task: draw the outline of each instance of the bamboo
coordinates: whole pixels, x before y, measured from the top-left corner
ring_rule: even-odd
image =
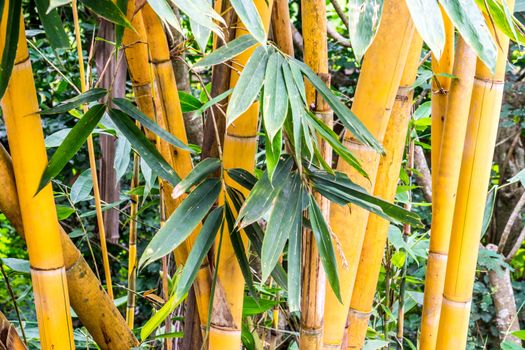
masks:
[[[65,270],[55,205],[51,184],[49,184],[37,194],[37,189],[43,172],[47,165],[47,157],[39,112],[39,108],[25,36],[25,27],[21,16],[18,46],[13,71],[6,91],[1,103],[10,148],[13,155],[13,165],[22,211],[22,222],[25,229],[28,248],[36,311],[42,349],[74,349],[73,335]],[[5,45],[7,11],[9,6],[6,1],[3,10],[3,19],[0,23],[0,48]]]
[[[66,232],[60,226],[60,234],[65,266],[68,287],[71,305],[82,323],[102,350],[107,350],[111,346],[111,350],[127,350],[139,344],[128,328],[125,321],[120,314],[83,257]],[[0,145],[0,188],[0,209],[6,216],[18,233],[25,239],[24,230],[13,170],[10,157],[4,147]]]
[[[220,255],[218,259],[217,274],[218,278],[214,296],[214,307],[211,314],[209,338],[209,349],[213,350],[230,349],[239,349],[241,345],[241,331],[242,311],[244,296],[244,280],[230,240],[227,233],[221,236],[227,237],[222,242]],[[257,132],[259,104],[256,102],[231,125],[226,130],[222,152],[224,169],[241,168],[253,172],[255,165],[255,157],[257,146]],[[253,0],[267,31],[269,25],[273,0]],[[234,59],[238,66],[244,66],[256,48],[252,48],[243,52]],[[247,190],[225,175],[226,184],[235,188],[247,195]],[[232,69],[230,79],[230,88],[235,87],[240,75]],[[248,33],[240,21],[236,31],[236,38]],[[247,241],[244,232],[241,233],[246,247]],[[220,240],[218,237],[215,252],[216,256]]]
[[[465,144],[461,165],[460,180],[458,188],[448,263],[446,270],[446,275],[436,349],[465,349],[467,337],[471,302],[484,211],[500,114],[502,100],[509,39],[499,31],[497,37],[500,44],[495,74],[492,74],[479,59],[476,68],[476,74],[472,96]],[[507,1],[511,12],[514,5],[514,0]]]
[[[303,268],[301,296],[301,324],[299,342],[299,349],[320,349],[322,345],[323,319],[326,289],[326,276],[321,263],[317,246],[312,230],[305,230],[303,234]],[[325,29],[327,25],[326,14],[326,0],[301,0],[301,14],[303,27],[304,49],[304,62],[329,85],[328,57],[327,36]],[[306,87],[307,102],[317,116],[332,129],[333,113],[325,102],[316,92],[312,85],[308,83]],[[315,197],[326,220],[329,220],[330,204],[329,200],[316,193]],[[328,164],[332,164],[332,149],[319,137],[320,152]],[[291,44],[287,39],[287,45]]]
[[[1,311],[0,313],[0,350],[27,350],[26,346],[19,336],[15,328],[9,321]],[[24,327],[21,324],[20,327]]]
[[[134,193],[131,197],[130,219],[129,226],[129,241],[128,264],[128,289],[126,313],[126,321],[130,329],[134,329],[135,300],[137,268],[137,222],[136,218],[138,211],[138,206],[139,196]],[[139,167],[140,157],[135,152],[133,160],[133,173],[131,185],[131,192],[139,186]]]
[[[441,9],[442,16],[444,20],[445,36],[445,46],[441,57],[439,60],[434,56],[432,56],[432,70],[434,75],[432,80],[431,117],[432,115],[431,136],[431,158],[432,180],[432,191],[434,194],[437,190],[434,187],[437,183],[439,159],[441,148],[442,132],[446,113],[448,94],[450,89],[451,80],[450,76],[452,72],[454,60],[454,50],[455,38],[454,27],[442,7]],[[445,77],[443,74],[450,75]]]
[[[391,202],[395,197],[404,149],[414,92],[412,87],[416,78],[422,45],[422,38],[415,32],[408,56],[385,135],[383,146],[386,153],[380,160],[377,172],[374,195]],[[361,348],[364,342],[368,323],[371,313],[382,261],[386,244],[390,222],[374,214],[370,214],[368,219],[353,292],[350,304],[349,320],[350,324],[348,337],[350,342],[349,348]]]
[[[401,1],[387,0],[384,4],[382,19],[377,35],[365,56],[357,87],[352,110],[377,139],[382,142],[405,64],[414,31],[414,27],[405,3]],[[337,299],[332,291],[327,288],[324,318],[325,324],[323,343],[326,349],[335,349],[341,346],[356,274],[369,212],[354,205],[342,206],[333,204],[331,210],[331,226],[340,243],[346,261],[344,264],[341,254],[337,254],[342,298],[342,305]],[[365,179],[350,166],[342,161],[338,162],[337,169],[344,172],[355,182],[363,186],[368,190],[372,191],[380,154],[357,142],[348,131],[344,138],[345,145],[360,161],[371,181]]]
[[[290,56],[294,57],[294,50],[291,27],[289,8],[288,0],[274,0],[271,23],[272,25],[272,32],[276,43],[279,49],[284,53]]]
[[[458,38],[453,73],[457,78],[452,81],[448,98],[446,115],[442,135],[440,157],[435,187],[437,192],[433,194],[433,212],[429,253],[425,283],[425,293],[422,314],[420,345],[422,350],[434,349],[437,335],[446,267],[456,199],[463,148],[467,126],[469,108],[476,66],[476,57],[474,51],[466,44],[462,38]]]

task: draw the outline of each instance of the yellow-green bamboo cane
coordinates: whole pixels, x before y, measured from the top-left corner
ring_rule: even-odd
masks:
[[[130,329],[133,329],[134,325],[136,283],[137,269],[137,222],[138,204],[139,198],[137,194],[132,194],[131,197],[130,216],[129,229],[129,241],[128,264],[128,291],[126,313],[126,321]],[[139,184],[139,166],[140,158],[136,152],[133,159],[133,172],[131,186],[131,191],[135,190]]]
[[[102,350],[118,350],[127,350],[139,344],[128,328],[125,321],[101,285],[97,277],[93,272],[67,233],[60,226],[60,234],[67,279],[67,283],[71,305],[75,311],[81,322]],[[4,147],[0,145],[0,189],[0,211],[5,214],[19,235],[25,238],[24,231],[13,170],[10,157]]]
[[[217,270],[218,277],[214,297],[214,308],[210,319],[209,350],[239,349],[241,345],[241,331],[242,311],[244,296],[244,279],[235,255],[231,242],[227,236],[228,232],[226,230],[222,244]],[[224,169],[241,168],[253,172],[255,165],[255,157],[257,146],[257,130],[259,110],[259,104],[256,102],[231,125],[226,130],[222,152]],[[271,11],[273,0],[253,0],[267,31],[270,24]],[[238,66],[244,66],[255,49],[251,48],[239,55],[234,59]],[[226,183],[247,195],[247,191],[226,175]],[[240,74],[232,69],[230,80],[230,88],[235,87]],[[236,38],[248,33],[240,21],[237,26]],[[241,233],[246,246],[247,242],[244,232]],[[216,249],[219,243],[219,238],[216,244]]]
[[[357,87],[352,110],[377,139],[382,142],[405,64],[414,31],[414,27],[407,8],[403,1],[386,0],[379,30],[375,39],[365,56]],[[341,245],[346,262],[337,254],[342,298],[342,305],[328,286],[327,288],[324,318],[325,325],[324,329],[323,344],[326,349],[334,349],[340,347],[342,342],[352,293],[368,217],[368,212],[354,205],[342,206],[332,204],[330,220],[332,228]],[[338,162],[337,169],[348,174],[353,181],[372,191],[380,155],[357,141],[347,132],[344,139],[345,145],[359,160],[370,178],[369,182],[343,161]]]
[[[446,268],[456,199],[461,161],[466,131],[476,63],[476,57],[474,52],[465,42],[462,38],[458,38],[453,73],[455,77],[451,84],[442,136],[439,164],[435,187],[436,191],[433,195],[433,210],[429,254],[426,273],[424,302],[422,313],[420,345],[421,350],[431,350],[435,348]]]
[[[403,157],[407,131],[411,113],[413,97],[413,86],[417,73],[422,46],[422,40],[419,34],[415,33],[408,56],[385,135],[383,144],[386,154],[380,158],[374,190],[374,195],[392,202],[396,192],[401,164]],[[374,214],[369,215],[355,282],[350,305],[349,322],[349,332],[348,336],[350,348],[360,349],[364,343],[368,324],[371,313],[389,228],[390,222]]]
[[[272,30],[275,42],[280,50],[288,55],[292,56],[294,55],[294,51],[292,35],[288,0],[274,0],[271,22],[272,26]]]
[[[478,60],[477,64],[464,149],[461,165],[460,178],[457,195],[446,275],[436,349],[453,349],[460,350],[465,349],[467,337],[472,294],[486,199],[499,120],[502,100],[509,39],[502,33],[498,31],[499,46],[500,50],[498,56],[495,74],[491,73],[482,62]],[[512,11],[515,0],[511,0],[507,2]]]
[[[39,329],[41,346],[43,350],[56,349],[75,349],[66,276],[59,227],[51,184],[49,184],[37,194],[40,179],[47,165],[47,159],[36,91],[25,36],[25,29],[22,16],[20,22],[19,40],[14,66],[7,89],[1,103],[10,149],[13,156],[13,164],[24,229],[26,234],[33,286],[34,298]],[[6,0],[0,24],[0,46],[3,50],[5,43],[8,4]]]

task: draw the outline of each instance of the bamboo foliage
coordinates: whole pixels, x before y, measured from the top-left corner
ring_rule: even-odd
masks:
[[[408,53],[414,30],[413,24],[404,2],[386,0],[379,30],[375,39],[365,56],[354,99],[352,110],[379,141],[383,139]],[[356,274],[367,222],[368,212],[354,205],[342,206],[333,204],[331,208],[330,220],[333,231],[338,240],[337,244],[341,245],[345,260],[338,254],[338,264],[342,289],[342,305],[337,299],[332,291],[327,289],[324,317],[325,326],[323,340],[324,346],[334,348],[341,346]],[[346,163],[339,161],[336,169],[345,173],[354,181],[368,190],[372,189],[379,161],[379,154],[357,142],[348,131],[345,137],[345,145],[360,161],[371,180],[365,179]]]
[[[437,334],[445,274],[454,213],[454,207],[457,194],[460,168],[469,110],[469,102],[471,98],[474,77],[476,57],[474,51],[459,37],[456,49],[453,73],[455,77],[451,84],[442,136],[440,156],[435,188],[436,192],[433,196],[433,213],[429,253],[426,276],[425,293],[422,315],[421,332],[421,349],[434,349]]]
[[[411,113],[413,96],[413,86],[417,73],[418,65],[422,47],[421,37],[415,32],[407,58],[400,84],[392,110],[386,131],[383,145],[386,154],[380,158],[374,189],[374,195],[389,201],[393,201],[396,192],[409,122]],[[369,319],[372,312],[372,308],[388,234],[390,222],[374,214],[370,214],[368,220],[358,268],[350,305],[348,338],[349,342],[349,348],[355,348],[360,349],[364,343]]]
[[[496,139],[502,100],[509,39],[498,31],[496,35],[499,39],[500,47],[494,75],[479,59],[477,62],[474,83],[461,165],[450,247],[444,287],[436,349],[465,349],[467,337],[472,294],[475,276],[479,244],[487,193],[486,189],[489,182],[493,155]],[[514,0],[506,1],[511,10],[514,5]]]

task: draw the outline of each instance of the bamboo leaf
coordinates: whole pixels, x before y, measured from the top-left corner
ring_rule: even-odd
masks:
[[[495,0],[476,0],[476,2],[480,8],[482,8],[485,13],[488,13],[491,19],[495,25],[501,32],[512,40],[523,45],[525,42],[525,37],[523,25],[513,16],[506,2],[502,2]]]
[[[302,120],[304,120],[306,98],[303,100],[299,91],[296,79],[294,79],[293,72],[291,65],[286,61],[282,66],[283,73],[290,105],[292,126],[292,131],[295,154],[296,159],[298,160],[299,166],[301,166],[300,160],[301,158],[302,128]]]
[[[19,35],[24,35],[24,33],[19,33],[21,13],[21,9],[22,1],[8,1],[7,17],[5,27],[2,22],[2,30],[6,30],[5,35],[4,42],[0,44],[3,45],[0,65],[0,101],[2,98],[7,88],[8,84],[14,65],[18,43]],[[2,14],[3,12],[3,7],[7,4],[2,2]]]
[[[288,277],[287,281],[288,293],[288,304],[291,313],[296,313],[301,311],[301,284],[302,278],[301,273],[302,261],[301,263],[302,251],[302,224],[301,226],[302,213],[299,213],[298,222],[290,233],[288,248]]]
[[[175,199],[182,195],[192,187],[196,185],[208,176],[214,172],[221,167],[221,163],[219,159],[211,158],[206,158],[196,165],[192,171],[173,188],[172,197]]]
[[[309,204],[308,211],[313,234],[317,243],[320,259],[324,268],[328,281],[334,293],[341,303],[341,298],[339,280],[337,262],[331,236],[330,230],[313,196],[309,195]]]
[[[198,24],[198,25],[211,30],[221,37],[223,36],[222,32],[219,26],[212,21],[216,20],[225,24],[224,20],[213,8],[207,0],[172,0],[173,3],[183,12],[187,14],[191,21]]]
[[[54,49],[65,48],[69,48],[69,41],[60,17],[56,9],[52,9],[48,11],[50,3],[50,0],[36,0],[35,2],[39,17],[47,37],[51,45]]]
[[[383,0],[349,0],[349,11],[350,15],[349,22],[350,26],[349,29],[350,39],[354,53],[358,61],[360,61],[373,41],[377,32],[381,19],[383,4]]]
[[[164,321],[180,304],[184,299],[179,297],[175,295],[171,295],[167,301],[144,325],[141,329],[140,336],[143,341],[151,335]]]
[[[179,205],[166,222],[164,226],[156,233],[147,246],[139,261],[139,268],[142,268],[170,253],[186,239],[202,220],[206,215],[215,202],[221,190],[221,184],[219,179],[208,179],[201,184]]]
[[[250,190],[254,187],[258,180],[255,176],[246,170],[241,168],[234,168],[232,169],[226,169],[228,176],[230,177],[239,184],[245,188],[249,190]]]
[[[422,38],[427,44],[437,59],[440,58],[444,48],[445,42],[445,31],[444,24],[440,8],[438,4],[437,0],[407,0],[406,2],[413,21],[418,31]]]
[[[113,109],[109,109],[109,116],[117,128],[131,144],[132,146],[153,171],[161,177],[169,182],[174,186],[180,181],[180,178],[169,164],[164,159],[156,148],[146,137],[143,133],[136,125],[126,114],[119,110]]]
[[[273,175],[280,158],[282,150],[282,130],[279,130],[276,136],[273,141],[273,142],[269,139],[267,135],[265,135],[265,141],[266,161],[268,176],[271,183],[273,179]]]
[[[72,1],[70,0],[50,0],[49,5],[48,11],[50,11],[58,7],[63,6],[70,3]]]
[[[251,106],[258,95],[263,85],[267,62],[268,60],[268,54],[266,48],[260,45],[254,52],[248,61],[239,78],[231,96],[228,105],[226,114],[227,126],[229,126]]]
[[[264,299],[259,299],[257,302],[253,297],[247,296],[244,298],[242,311],[243,317],[250,316],[258,315],[262,313],[266,312],[278,305],[280,301]]]
[[[195,153],[195,151],[189,147],[183,142],[177,138],[167,131],[162,128],[154,121],[149,118],[136,107],[128,100],[124,98],[117,98],[112,100],[115,106],[119,107],[126,115],[139,122],[143,126],[150,130],[157,135],[162,139],[176,147],[183,150],[191,153]]]
[[[271,142],[283,125],[287,114],[288,104],[288,97],[283,73],[281,68],[284,60],[281,54],[276,52],[269,57],[266,69],[263,97],[263,115],[265,128]]]
[[[179,91],[178,93],[180,102],[181,104],[182,112],[185,113],[196,111],[200,109],[203,105],[203,103],[198,99],[192,95],[183,91]]]
[[[84,5],[91,10],[101,17],[113,23],[127,27],[132,29],[131,23],[127,20],[126,16],[120,9],[117,4],[110,0],[81,0]]]
[[[258,41],[265,45],[267,37],[266,32],[262,20],[257,9],[254,4],[253,0],[230,0],[230,3],[246,28],[253,36]]]
[[[204,223],[197,238],[185,264],[179,279],[175,292],[175,297],[180,300],[185,295],[186,295],[191,287],[200,268],[203,260],[215,241],[215,238],[222,224],[224,207],[221,206],[215,209],[209,214]]]
[[[210,66],[218,64],[223,63],[230,60],[254,45],[258,42],[252,35],[247,34],[233,40],[229,42],[217,49],[212,52],[199,61],[193,66],[194,68]]]
[[[70,195],[71,201],[74,204],[89,199],[91,191],[93,188],[93,182],[90,169],[86,169],[88,170],[84,170],[71,187]]]
[[[70,99],[64,101],[58,105],[54,107],[44,110],[39,113],[42,115],[49,115],[56,114],[65,113],[82,105],[88,103],[102,99],[107,93],[107,90],[102,88],[94,88],[89,90]]]
[[[105,105],[98,104],[89,109],[81,119],[76,124],[71,130],[63,142],[57,149],[46,167],[42,176],[36,193],[40,192],[51,180],[59,174],[64,167],[73,157],[77,153],[93,130],[99,122],[104,114],[105,110]]]
[[[290,65],[297,65],[298,67],[315,88],[322,96],[336,114],[343,125],[348,130],[361,142],[366,145],[371,147],[377,151],[382,152],[383,150],[381,145],[374,136],[370,133],[359,119],[337,98],[320,78],[305,64],[295,59],[290,59]]]
[[[439,0],[455,27],[456,27],[463,38],[471,47],[490,70],[494,72],[496,63],[497,53],[497,48],[495,44],[486,22],[480,10],[474,0]]]
[[[147,0],[148,3],[154,11],[161,19],[167,23],[176,30],[183,35],[184,35],[178,19],[167,1],[165,0]]]

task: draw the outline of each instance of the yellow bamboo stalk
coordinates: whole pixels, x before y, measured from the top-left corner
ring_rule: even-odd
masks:
[[[482,230],[483,217],[496,139],[501,107],[509,40],[504,34],[498,31],[497,35],[500,45],[495,74],[491,73],[482,62],[478,60],[477,64],[464,149],[457,195],[446,275],[436,349],[465,349],[467,337],[472,293],[475,275],[480,237]],[[512,11],[514,0],[508,0],[507,4]]]
[[[374,190],[374,195],[392,202],[395,196],[403,155],[413,98],[413,85],[416,78],[422,46],[422,38],[415,32],[387,128],[383,144],[386,153],[380,160],[378,168]],[[350,324],[348,338],[350,342],[349,348],[361,348],[364,342],[369,319],[371,314],[375,294],[390,223],[386,220],[374,214],[370,214],[368,220],[354,287],[350,304],[349,323]]]
[[[26,346],[19,336],[15,328],[9,321],[1,311],[0,313],[0,350],[27,350]],[[22,327],[24,325],[19,325]]]
[[[241,331],[242,311],[244,296],[244,279],[238,263],[230,240],[226,230],[223,240],[217,270],[218,277],[214,297],[214,306],[210,321],[209,350],[239,349],[241,345]],[[226,130],[223,147],[223,163],[224,169],[241,168],[253,172],[255,165],[255,157],[257,146],[257,129],[259,110],[259,104],[256,102],[231,125]],[[273,0],[254,0],[255,5],[267,31],[270,24],[271,11]],[[242,67],[247,63],[255,48],[250,48],[233,59]],[[241,191],[246,196],[248,192],[227,176],[225,180],[227,184]],[[230,79],[230,88],[235,87],[240,74],[232,69]],[[248,33],[239,20],[236,32],[236,38]],[[245,234],[241,232],[245,246],[247,246],[247,240]],[[219,246],[219,237],[215,245]]]
[[[10,149],[13,156],[13,165],[18,193],[18,199],[23,209],[21,213],[28,247],[35,304],[42,349],[75,349],[63,255],[60,239],[59,227],[51,184],[49,184],[36,195],[40,179],[47,165],[47,159],[37,97],[25,35],[25,29],[22,16],[20,22],[18,46],[13,71],[6,91],[1,103]],[[5,44],[8,0],[4,4],[0,32],[0,46],[2,50]]]
[[[458,187],[459,174],[468,118],[469,108],[476,66],[476,56],[473,50],[466,44],[462,38],[458,38],[453,73],[457,78],[452,81],[448,98],[446,115],[443,127],[439,165],[437,169],[438,173],[435,186],[436,191],[433,195],[433,212],[429,253],[425,283],[425,293],[422,313],[420,346],[422,350],[435,348],[445,275],[456,198]]]
[[[107,245],[103,216],[96,164],[95,152],[92,135],[90,134],[87,139],[87,143],[90,167],[93,183],[93,189],[100,243],[107,291],[111,299],[114,299],[113,292],[111,274]],[[77,0],[72,0],[72,8],[75,31],[76,44],[78,57],[80,78],[81,92],[83,93],[87,91],[84,63],[78,15]],[[87,107],[85,104],[83,107],[84,112],[87,112]]]
[[[138,204],[139,198],[137,194],[132,194],[131,197],[130,218],[129,229],[129,241],[128,264],[128,290],[126,314],[126,321],[130,329],[133,329],[134,325],[135,301],[136,298],[135,293],[136,287],[137,265],[137,223],[136,218],[138,211]],[[138,187],[139,183],[139,166],[140,158],[136,152],[133,159],[133,173],[131,187],[132,191]]]
[[[282,52],[293,57],[294,53],[294,49],[291,28],[289,8],[288,0],[274,0],[274,3],[272,13],[272,17],[271,21],[274,39],[277,45]]]
[[[455,37],[454,26],[443,9],[441,8],[442,16],[444,20],[445,34],[445,46],[441,57],[438,61],[435,56],[432,56],[432,69],[434,76],[432,80],[431,117],[432,115],[431,136],[431,158],[432,180],[432,192],[435,193],[436,189],[439,161],[439,157],[441,149],[442,132],[445,119],[448,95],[452,78],[441,75],[446,74],[451,75],[454,61],[454,51]]]
[[[127,350],[139,344],[128,328],[125,321],[101,285],[99,281],[67,233],[60,226],[60,236],[64,259],[70,301],[73,308],[84,326],[102,350],[118,350]],[[0,209],[6,216],[18,233],[25,239],[24,230],[13,170],[10,157],[4,147],[0,145],[0,189]]]
[[[375,39],[365,56],[357,87],[352,110],[377,139],[382,142],[405,64],[414,31],[414,27],[407,8],[403,1],[386,0],[379,30]],[[327,287],[324,317],[325,326],[323,339],[324,349],[334,349],[340,347],[342,342],[352,293],[369,212],[354,205],[340,206],[332,203],[330,220],[332,228],[341,246],[346,261],[337,253],[342,299],[342,305],[337,299],[332,291]],[[350,166],[343,161],[338,162],[337,169],[345,173],[355,182],[372,192],[380,155],[357,141],[347,132],[344,138],[345,145],[360,161],[371,181],[365,179]]]

